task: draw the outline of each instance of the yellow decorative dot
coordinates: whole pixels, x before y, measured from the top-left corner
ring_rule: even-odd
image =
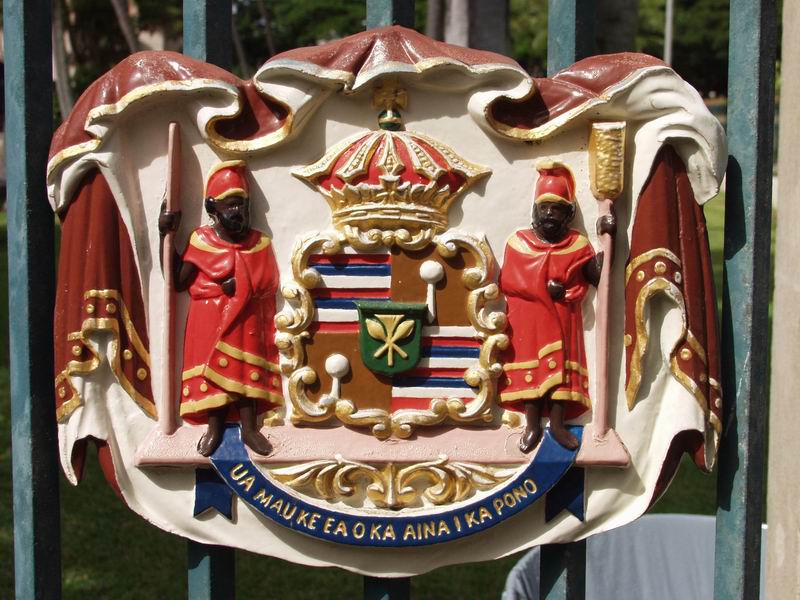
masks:
[[[147,377],[147,370],[143,368],[139,368],[136,373],[137,378],[140,380],[145,380]]]
[[[113,303],[107,303],[105,307],[106,311],[111,314],[115,313],[117,309],[117,306]]]
[[[548,368],[553,369],[555,369],[557,365],[556,361],[552,360],[551,359],[548,363]]]
[[[531,383],[533,380],[533,378],[531,374],[529,373],[525,375],[525,379],[524,377],[526,383]]]
[[[66,394],[66,390],[64,387],[60,387],[58,391],[58,396],[61,398],[65,398]]]
[[[259,373],[254,371],[255,372],[251,372],[250,377],[251,380],[253,381],[257,381],[260,379],[260,375]]]
[[[507,378],[506,380],[506,384],[509,385],[511,385],[513,383],[511,378]]]
[[[701,373],[699,377],[699,379],[702,383],[706,383],[707,382],[707,378],[706,374],[702,373]]]
[[[583,383],[583,388],[587,389],[589,387],[589,383],[588,380],[584,380]]]
[[[279,387],[281,384],[280,378],[278,377],[274,377],[272,380],[272,385],[275,387]]]
[[[721,408],[722,404],[721,398],[717,397],[714,401],[714,406],[717,408]]]
[[[632,343],[632,337],[630,334],[626,334],[624,337],[624,345],[627,347],[631,345]]]
[[[683,348],[680,352],[680,358],[684,360],[689,360],[693,357],[691,350],[687,348]]]
[[[90,304],[92,303],[86,305],[85,309],[87,313],[92,314],[95,312],[95,308],[94,304]]]
[[[133,358],[133,354],[131,350],[126,348],[123,352],[123,357],[125,360],[129,360]]]
[[[223,357],[218,360],[218,364],[222,367],[227,367],[229,363],[227,359]]]
[[[71,349],[71,351],[74,356],[78,356],[81,354],[82,350],[80,345],[73,345]]]
[[[665,263],[661,261],[657,261],[654,266],[654,269],[657,274],[662,274],[666,272],[667,267]]]
[[[640,282],[644,280],[645,279],[645,275],[644,271],[641,271],[641,270],[637,272],[636,276],[636,280]]]
[[[187,386],[183,388],[183,395],[186,397],[188,397],[190,393],[190,390],[188,386]]]
[[[208,385],[205,383],[201,383],[199,387],[200,391],[203,392],[207,392],[208,390]]]
[[[682,275],[681,273],[676,271],[674,274],[674,279],[676,283],[680,284],[682,281]]]
[[[567,375],[564,380],[566,384],[569,384],[570,382],[570,377],[571,376]]]

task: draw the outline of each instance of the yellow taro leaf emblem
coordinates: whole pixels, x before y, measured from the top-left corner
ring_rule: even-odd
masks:
[[[377,301],[360,301],[356,303],[359,311],[360,331],[359,342],[363,363],[374,372],[389,375],[400,373],[415,367],[420,358],[422,319],[426,312],[426,305]]]

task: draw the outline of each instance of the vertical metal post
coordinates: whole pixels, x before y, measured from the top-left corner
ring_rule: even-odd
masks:
[[[548,43],[547,72],[549,77],[578,60],[594,54],[595,49],[595,0],[549,0],[548,17]]]
[[[231,0],[183,0],[183,54],[229,69],[232,61],[232,11]],[[226,600],[235,598],[235,551],[231,548],[205,545],[189,540],[188,545],[188,597],[193,600]]]
[[[415,7],[415,0],[366,0],[367,9],[366,28],[371,29],[397,24],[406,27],[413,28],[415,21],[414,11]],[[393,579],[364,576],[364,600],[407,600],[410,596],[410,577]]]
[[[233,550],[227,547],[206,545],[189,541],[188,547],[188,597],[192,600],[232,600],[235,596],[235,555]]]
[[[366,0],[367,10],[366,28],[370,29],[395,25],[399,25],[413,29],[415,22],[415,0]]]
[[[578,60],[591,55],[595,49],[595,0],[549,0],[548,15],[548,47],[547,70],[549,77]],[[582,600],[585,596],[585,569],[586,547],[585,541],[570,544],[542,546],[540,576],[540,598],[547,600]]]
[[[586,541],[582,541],[569,544],[557,545],[546,545],[541,547],[540,596],[543,600],[548,599],[582,600],[585,596],[585,557]]]
[[[776,8],[774,0],[731,0],[730,7],[729,79],[727,125],[729,156],[727,172],[722,332],[723,426],[719,458],[715,568],[715,598],[729,600],[759,597],[760,534],[763,511],[763,481],[767,378],[771,217],[771,191],[774,113],[774,81],[777,38]]]
[[[232,62],[232,11],[231,0],[183,0],[183,53],[187,55],[219,66],[230,70]]]
[[[15,585],[18,600],[61,598],[59,498],[56,427],[52,378],[53,301],[54,295],[54,217],[46,201],[46,166],[53,119],[52,108],[51,0],[6,0],[4,4],[6,145],[7,175],[8,221],[10,363]]]
[[[374,577],[364,576],[364,600],[408,600],[410,597],[410,578],[387,579]]]

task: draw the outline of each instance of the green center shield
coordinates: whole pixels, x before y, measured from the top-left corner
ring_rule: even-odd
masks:
[[[420,360],[423,323],[427,313],[427,306],[423,304],[401,303],[386,301],[357,301],[356,305],[359,313],[359,344],[363,362],[373,372],[386,375],[398,374],[414,368]]]

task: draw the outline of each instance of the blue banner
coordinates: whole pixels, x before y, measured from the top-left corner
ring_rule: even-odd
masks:
[[[415,515],[379,516],[346,512],[300,499],[266,477],[251,461],[244,446],[238,424],[226,427],[222,443],[210,458],[218,479],[208,469],[202,476],[198,471],[194,512],[195,516],[210,508],[215,508],[231,519],[230,503],[232,492],[262,515],[281,525],[304,534],[333,542],[367,547],[403,547],[429,545],[453,540],[485,530],[519,513],[549,492],[546,507],[548,521],[565,509],[583,519],[583,469],[572,468],[578,450],[568,450],[557,443],[546,429],[541,445],[530,463],[518,475],[487,497],[458,507]],[[582,427],[570,427],[571,432],[580,440]],[[226,503],[220,485],[223,481],[228,490]]]

